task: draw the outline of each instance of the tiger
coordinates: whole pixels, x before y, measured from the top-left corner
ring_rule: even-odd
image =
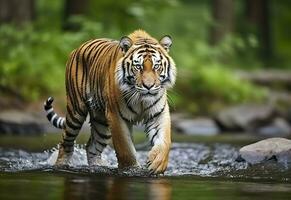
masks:
[[[141,167],[136,156],[136,151],[132,139],[132,125],[140,124],[144,125],[146,135],[151,146],[148,154],[146,166],[152,174],[160,174],[165,172],[168,164],[171,141],[171,128],[170,115],[167,94],[167,90],[174,86],[176,79],[176,68],[174,60],[170,57],[169,52],[173,39],[168,35],[163,36],[159,41],[143,30],[137,30],[119,40],[103,38],[90,40],[84,43],[79,47],[72,51],[66,64],[65,80],[67,105],[65,118],[58,116],[54,111],[52,104],[54,99],[50,97],[44,102],[44,108],[47,114],[47,118],[53,126],[64,130],[61,141],[58,146],[59,150],[55,166],[69,165],[74,149],[75,140],[88,114],[91,127],[91,134],[86,146],[87,161],[89,166],[106,166],[107,162],[100,155],[111,140],[115,151],[119,169],[131,167]]]

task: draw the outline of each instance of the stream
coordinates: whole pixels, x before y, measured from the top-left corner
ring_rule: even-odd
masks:
[[[109,162],[107,167],[91,167],[87,165],[85,149],[83,145],[77,145],[70,166],[57,168],[53,165],[57,156],[57,147],[45,151],[33,152],[15,148],[0,148],[0,199],[39,199],[41,194],[43,199],[225,199],[248,199],[254,197],[258,199],[291,199],[291,172],[289,164],[283,165],[271,160],[265,164],[251,165],[237,160],[239,148],[230,144],[216,143],[211,144],[193,143],[174,143],[171,149],[168,169],[163,175],[151,176],[145,167],[148,150],[137,150],[137,156],[142,168],[138,169],[118,170],[116,157],[113,148],[107,147],[101,156]]]

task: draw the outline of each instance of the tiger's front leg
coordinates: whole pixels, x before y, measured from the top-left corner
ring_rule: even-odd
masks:
[[[118,168],[138,167],[140,166],[137,160],[136,155],[136,151],[131,138],[131,127],[133,126],[123,119],[119,115],[115,113],[109,112],[107,115],[112,136],[112,140],[116,154],[118,161]]]
[[[170,147],[171,147],[171,127],[169,109],[167,103],[164,110],[160,115],[153,119],[148,122],[147,122],[145,131],[152,147],[148,155],[148,169],[149,169],[151,173],[157,174],[162,173],[166,170],[168,163]]]

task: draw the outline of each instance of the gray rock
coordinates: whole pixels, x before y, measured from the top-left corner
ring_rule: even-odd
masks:
[[[188,119],[191,117],[186,113],[171,113],[171,123],[174,124],[181,121],[182,120],[189,118]]]
[[[13,110],[5,110],[7,111],[2,111],[0,114],[0,133],[3,134],[38,134],[46,132],[51,129],[49,125],[50,125],[46,119],[45,114],[30,112],[21,111]]]
[[[214,135],[218,134],[220,131],[218,127],[215,122],[211,119],[205,118],[198,118],[194,119],[182,119],[178,121],[176,121],[173,125],[173,129],[180,133],[183,133],[189,135],[208,135],[206,136]]]
[[[240,157],[244,159],[246,161],[251,164],[255,164],[264,162],[273,158],[274,158],[280,163],[291,163],[291,140],[286,139],[282,138],[268,138],[270,139],[263,140],[256,143],[252,144],[242,147],[239,151]]]
[[[243,105],[235,106],[221,111],[217,114],[216,119],[217,122],[224,132],[225,131],[253,131],[257,129],[257,128],[270,123],[275,115],[275,109],[271,106],[267,105],[245,104]]]
[[[269,137],[285,137],[290,135],[291,133],[291,128],[287,121],[285,119],[281,118],[275,118],[273,122],[270,125],[264,126],[258,129],[258,134]]]
[[[49,121],[47,120],[45,111],[39,112],[15,110],[6,110],[0,112],[0,134],[25,134],[23,135],[32,134],[55,133],[60,133],[63,131],[60,129],[58,129],[51,125]],[[81,132],[84,132],[89,133],[90,131],[89,117],[88,116],[82,127]]]
[[[268,85],[279,85],[277,84],[284,86],[291,86],[291,73],[286,70],[269,70],[263,69],[265,70],[251,71],[252,72],[246,71],[240,71],[237,73],[239,77],[245,80],[247,80],[258,84],[270,86]]]

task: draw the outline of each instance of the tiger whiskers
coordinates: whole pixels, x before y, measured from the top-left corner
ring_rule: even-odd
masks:
[[[139,97],[139,93],[135,90],[134,89],[133,93],[129,98],[127,102],[132,105],[134,105],[138,103],[139,101],[138,102]]]

